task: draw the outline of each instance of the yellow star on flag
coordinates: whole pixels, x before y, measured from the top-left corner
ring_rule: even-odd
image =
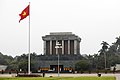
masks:
[[[25,12],[21,15],[25,16],[26,14],[26,12]]]

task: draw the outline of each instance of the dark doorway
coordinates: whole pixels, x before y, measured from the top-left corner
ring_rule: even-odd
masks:
[[[58,71],[58,65],[50,65],[50,70],[52,70],[56,72]],[[59,70],[60,72],[64,70],[63,65],[59,65]]]

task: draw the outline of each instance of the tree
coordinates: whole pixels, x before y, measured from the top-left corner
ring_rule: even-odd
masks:
[[[108,49],[108,45],[110,44],[106,43],[108,42],[102,41],[101,46],[102,44],[102,49],[104,52]]]
[[[101,49],[97,52],[100,52],[100,56],[99,59],[100,63],[104,64],[104,67],[106,70],[107,65],[106,61],[107,63],[107,61],[106,57],[108,49],[108,45],[110,44],[106,43],[108,42],[102,41],[101,46],[102,44],[102,49]],[[101,65],[101,69],[102,67],[103,65]],[[103,59],[104,57],[104,61]]]
[[[89,70],[90,66],[90,64],[88,60],[81,60],[75,64],[75,69],[78,70]]]
[[[26,60],[21,60],[18,65],[19,71],[21,68],[22,71],[27,72],[28,70],[28,61]]]
[[[117,47],[117,51],[120,52],[120,36],[115,38],[117,39],[116,43]]]

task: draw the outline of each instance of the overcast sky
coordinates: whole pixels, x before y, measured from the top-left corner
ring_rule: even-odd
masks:
[[[30,6],[31,22],[31,52],[35,52],[38,54],[43,54],[43,43],[42,36],[48,35],[51,32],[71,32],[77,35],[82,38],[81,45],[81,54],[93,54],[98,52],[98,51],[101,47],[101,42],[104,41],[108,42],[110,44],[116,41],[116,37],[120,36],[120,0],[0,0],[0,52],[1,52],[6,55],[10,55],[14,56],[23,54],[24,53],[28,53],[28,22],[29,18],[28,17],[20,22],[19,24],[19,19],[20,19],[19,15],[24,8],[31,2]]]

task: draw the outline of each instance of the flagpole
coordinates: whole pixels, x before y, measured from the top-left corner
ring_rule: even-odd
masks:
[[[29,3],[29,32],[28,36],[29,34],[28,39],[28,74],[30,74],[30,1]]]

